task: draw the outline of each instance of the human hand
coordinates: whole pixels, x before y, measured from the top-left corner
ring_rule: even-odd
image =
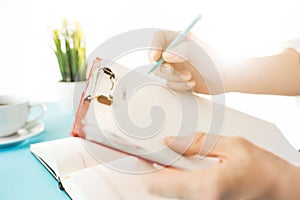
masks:
[[[220,158],[220,163],[212,167],[193,171],[187,171],[171,168],[167,168],[153,173],[146,176],[146,184],[151,192],[160,195],[185,199],[203,199],[216,200],[231,199],[229,200],[241,199],[245,200],[252,199],[274,200],[279,199],[300,199],[299,185],[300,179],[300,169],[272,154],[239,137],[232,137],[220,136],[214,148],[209,152],[208,156]],[[185,155],[190,155],[201,154],[201,148],[208,134],[199,133],[194,136],[186,137],[169,137],[165,139],[165,143],[172,149]]]
[[[216,66],[217,61],[218,63],[218,56],[206,45],[191,34],[190,34],[178,45],[170,49],[165,50],[171,42],[179,33],[171,31],[161,31],[156,34],[153,40],[152,48],[149,52],[149,57],[151,64],[163,57],[164,63],[153,72],[160,77],[166,79],[166,84],[171,88],[178,91],[183,91],[192,90],[195,92],[207,94],[217,94],[225,92],[222,79]]]

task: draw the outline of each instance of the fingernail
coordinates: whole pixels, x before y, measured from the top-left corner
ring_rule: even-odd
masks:
[[[167,75],[168,75],[172,74],[174,70],[171,68],[167,66],[161,66],[161,72]]]

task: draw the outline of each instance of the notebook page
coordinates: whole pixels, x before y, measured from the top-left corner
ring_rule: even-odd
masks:
[[[136,167],[140,167],[141,165],[140,161],[136,158],[132,157],[127,157],[125,158],[119,159],[109,163],[110,168],[104,165],[99,165],[68,174],[62,181],[65,189],[70,196],[74,199],[88,200],[93,199],[108,199],[117,200],[121,199],[126,200],[169,200],[170,198],[163,197],[154,195],[148,192],[146,187],[141,179],[142,174],[132,174],[125,172],[121,172],[113,169],[112,167],[124,166],[125,164],[131,171]]]
[[[33,153],[41,159],[53,170],[57,177],[62,176],[67,173],[88,167],[93,166],[100,163],[87,151],[82,142],[82,139],[78,138],[70,137],[71,138],[66,138],[50,141],[34,144],[30,145],[30,149],[32,153]]]

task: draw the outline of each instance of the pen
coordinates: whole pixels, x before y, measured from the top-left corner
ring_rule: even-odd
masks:
[[[189,26],[185,28],[187,29],[185,29],[179,34],[177,36],[168,46],[165,50],[171,49],[172,48],[181,42],[182,40],[198,21],[201,17],[201,15],[198,15],[189,25]],[[152,72],[161,65],[164,61],[162,57],[159,60],[154,63],[152,67],[149,71],[148,74],[150,74]]]

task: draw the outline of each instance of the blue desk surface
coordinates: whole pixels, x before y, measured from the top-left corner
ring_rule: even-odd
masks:
[[[0,200],[9,200],[28,199],[32,200],[37,199],[50,200],[66,200],[70,199],[64,191],[59,190],[57,182],[43,166],[38,161],[30,152],[29,149],[30,144],[40,142],[66,137],[70,136],[73,120],[74,119],[73,115],[68,115],[62,114],[56,103],[49,103],[45,105],[48,107],[47,113],[42,120],[45,124],[45,131],[38,135],[14,146],[4,147],[0,147]]]

